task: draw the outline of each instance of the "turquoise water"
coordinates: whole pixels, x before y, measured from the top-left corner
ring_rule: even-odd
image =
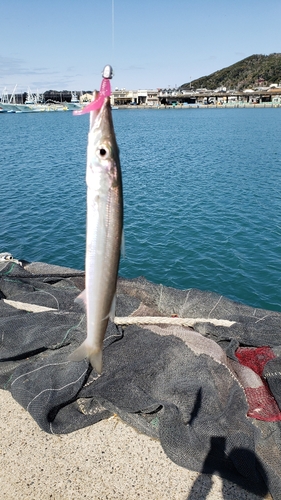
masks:
[[[280,287],[281,283],[281,140],[281,110],[273,109],[118,110],[113,112],[116,134],[120,149],[124,189],[126,253],[120,264],[120,275],[130,278],[141,275],[154,282],[185,289],[193,287],[217,292],[233,299],[255,306],[281,311]],[[0,192],[0,251],[9,251],[16,257],[32,261],[36,260],[83,269],[85,249],[85,174],[88,116],[75,117],[70,113],[36,113],[32,114],[0,114],[1,147],[0,152],[1,187]]]

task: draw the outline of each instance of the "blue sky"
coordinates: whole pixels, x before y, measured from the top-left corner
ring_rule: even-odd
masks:
[[[281,51],[281,0],[168,0],[32,0],[0,0],[0,95],[5,86],[10,93],[17,83],[17,91],[25,91],[29,86],[32,91],[59,90],[92,90],[99,87],[104,64],[112,64],[114,71],[113,87],[132,89],[173,87],[223,68],[253,54],[268,54]]]

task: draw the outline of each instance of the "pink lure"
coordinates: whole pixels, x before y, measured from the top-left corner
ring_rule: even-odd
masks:
[[[79,110],[73,111],[73,115],[80,115],[88,113],[94,110],[100,109],[106,97],[111,95],[111,89],[110,82],[108,78],[103,78],[101,84],[100,90],[97,99],[96,99],[87,105],[81,110]]]

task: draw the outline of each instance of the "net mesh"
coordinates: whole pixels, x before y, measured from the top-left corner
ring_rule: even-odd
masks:
[[[192,328],[188,327],[158,324],[122,326],[109,322],[104,342],[104,363],[102,375],[98,376],[86,360],[75,362],[68,361],[68,356],[86,337],[86,316],[74,300],[84,287],[84,276],[82,272],[41,263],[24,263],[6,260],[0,264],[0,325],[1,339],[0,362],[0,387],[10,391],[13,396],[31,415],[44,431],[55,434],[71,432],[117,413],[124,421],[150,436],[159,439],[166,454],[177,464],[195,471],[219,474],[238,483],[253,494],[263,495],[269,490],[274,499],[280,499],[281,483],[281,446],[280,423],[281,393],[281,313],[254,309],[213,293],[196,290],[178,290],[151,283],[142,278],[132,280],[118,279],[116,316],[124,317],[132,315],[197,318]],[[213,323],[214,318],[231,322],[228,326]],[[27,311],[27,304],[34,308]]]

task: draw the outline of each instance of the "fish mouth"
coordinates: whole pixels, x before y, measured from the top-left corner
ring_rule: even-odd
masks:
[[[91,129],[94,125],[96,129],[102,126],[103,122],[111,121],[112,124],[111,110],[110,99],[109,97],[105,97],[101,107],[99,109],[91,111],[90,113],[91,117]],[[100,92],[96,91],[93,94],[93,101],[96,101],[99,97],[99,93]]]
[[[105,97],[104,101],[99,111],[98,112],[98,117],[100,117],[101,122],[104,123],[108,123],[110,124],[112,129],[113,129],[112,115],[111,110],[110,98],[109,97]]]
[[[116,140],[114,130],[111,107],[110,97],[105,97],[104,101],[100,109],[94,112],[96,116],[93,116],[94,121],[91,125],[93,126],[94,130],[99,130],[104,140],[108,140],[116,151],[119,151]]]

